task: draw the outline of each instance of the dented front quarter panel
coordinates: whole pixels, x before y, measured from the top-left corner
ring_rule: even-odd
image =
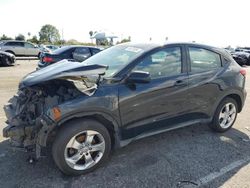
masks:
[[[45,100],[44,107],[48,109],[42,113],[42,114],[35,118],[35,121],[29,124],[15,124],[11,121],[6,123],[10,124],[3,130],[4,137],[10,137],[12,142],[14,141],[17,144],[13,146],[23,147],[27,149],[33,150],[36,154],[36,158],[39,158],[41,154],[41,148],[46,146],[48,136],[52,130],[56,127],[60,127],[65,121],[75,118],[79,118],[88,116],[100,115],[109,121],[114,125],[115,136],[117,147],[119,147],[119,138],[118,131],[120,124],[118,104],[118,87],[114,87],[115,84],[110,84],[100,83],[99,87],[95,91],[91,96],[81,93],[78,96],[61,103],[54,105],[48,108],[46,103],[48,103],[45,97],[44,102]],[[12,113],[15,117],[16,110],[11,112],[12,107],[8,107],[6,104],[5,108],[6,116]],[[55,116],[54,112],[60,113],[59,115]],[[49,102],[51,104],[51,100],[48,100]]]
[[[48,117],[56,121],[57,125],[60,125],[66,121],[75,117],[81,117],[93,115],[97,114],[98,115],[102,115],[113,122],[117,131],[118,127],[119,129],[120,123],[118,104],[118,87],[116,87],[112,83],[112,87],[108,84],[101,84],[92,96],[90,96],[84,95],[80,97],[73,100],[68,101],[57,106],[60,110],[60,118],[56,120],[55,115],[53,109],[49,109],[47,112]]]
[[[115,117],[115,122],[118,122],[118,106],[117,91],[106,85],[101,85],[98,89],[96,84],[89,89],[93,90],[89,93],[83,90],[80,90],[74,83],[68,79],[73,77],[78,78],[86,78],[99,76],[105,72],[107,67],[104,65],[89,65],[67,61],[53,65],[54,69],[51,69],[52,66],[32,73],[23,78],[19,86],[18,94],[14,96],[4,108],[6,114],[8,126],[4,128],[3,133],[4,137],[10,137],[15,146],[21,147],[32,150],[36,152],[36,158],[40,158],[41,147],[46,146],[47,139],[50,132],[57,126],[61,125],[62,122],[86,112],[95,112],[107,114],[111,114],[111,117]],[[60,116],[55,117],[55,108],[60,111]],[[84,84],[88,84],[82,80],[78,79]],[[41,109],[40,113],[36,113],[38,109]],[[33,105],[33,109],[29,107]]]

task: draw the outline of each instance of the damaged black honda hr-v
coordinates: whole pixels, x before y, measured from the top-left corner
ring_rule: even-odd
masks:
[[[126,145],[132,141],[147,136],[194,124],[208,124],[214,131],[223,132],[231,128],[235,121],[238,113],[242,110],[246,95],[245,88],[245,79],[246,71],[239,66],[227,52],[217,48],[191,43],[178,43],[161,45],[153,44],[138,44],[128,43],[112,47],[101,52],[81,63],[64,61],[28,74],[20,83],[18,92],[4,108],[7,118],[7,126],[3,131],[3,135],[10,138],[12,145],[22,147],[35,154],[36,158],[40,158],[42,149],[52,142],[52,154],[55,162],[61,171],[66,174],[75,175],[86,173],[95,169],[107,159],[112,149],[118,148]]]

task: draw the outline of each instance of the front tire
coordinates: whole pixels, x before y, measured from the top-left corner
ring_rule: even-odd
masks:
[[[88,173],[96,169],[108,159],[111,149],[111,141],[109,133],[107,129],[100,123],[96,121],[92,120],[73,120],[64,125],[59,131],[53,144],[52,151],[52,155],[54,160],[56,164],[63,173],[67,175],[79,175]]]
[[[228,97],[221,101],[221,102],[217,108],[215,113],[213,119],[212,123],[210,124],[210,128],[215,131],[218,132],[224,132],[230,129],[233,125],[237,117],[238,110],[238,106],[236,101],[232,98],[231,98]]]

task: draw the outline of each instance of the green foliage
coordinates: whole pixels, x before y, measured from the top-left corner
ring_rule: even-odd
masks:
[[[100,46],[98,45],[104,46],[108,46],[109,44],[108,40],[106,39],[96,39],[96,45]]]
[[[93,31],[89,31],[90,38],[93,34],[95,33]]]
[[[25,36],[23,34],[19,34],[19,35],[15,37],[15,40],[25,41]]]
[[[118,42],[118,44],[121,43],[131,42],[131,37],[129,35],[129,37],[122,40],[123,41]]]
[[[86,43],[80,42],[74,39],[71,39],[67,41],[66,40],[65,45],[81,45],[90,46],[94,46],[94,44],[92,43]]]
[[[4,34],[0,37],[0,40],[14,40],[12,38],[7,36]]]
[[[39,44],[39,41],[36,35],[35,34],[32,38],[27,40],[28,41],[35,44]]]
[[[43,26],[42,27],[39,33],[40,41],[42,42],[57,43],[60,39],[60,35],[58,30],[55,26],[48,24],[47,24]]]

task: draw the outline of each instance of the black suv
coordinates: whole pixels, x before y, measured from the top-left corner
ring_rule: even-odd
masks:
[[[240,67],[226,51],[208,46],[189,43],[178,43],[162,45],[152,44],[140,44],[126,43],[109,48],[88,59],[82,63],[72,62],[57,63],[27,75],[20,83],[18,92],[4,108],[6,113],[8,126],[3,130],[3,136],[10,137],[11,142],[16,146],[22,147],[32,152],[39,158],[43,147],[52,143],[52,153],[55,162],[62,172],[66,174],[75,175],[86,173],[95,169],[107,159],[112,149],[118,148],[126,145],[132,141],[147,136],[194,124],[208,124],[214,131],[223,132],[231,128],[235,121],[238,113],[242,110],[245,101],[246,93],[244,88],[246,71]]]

